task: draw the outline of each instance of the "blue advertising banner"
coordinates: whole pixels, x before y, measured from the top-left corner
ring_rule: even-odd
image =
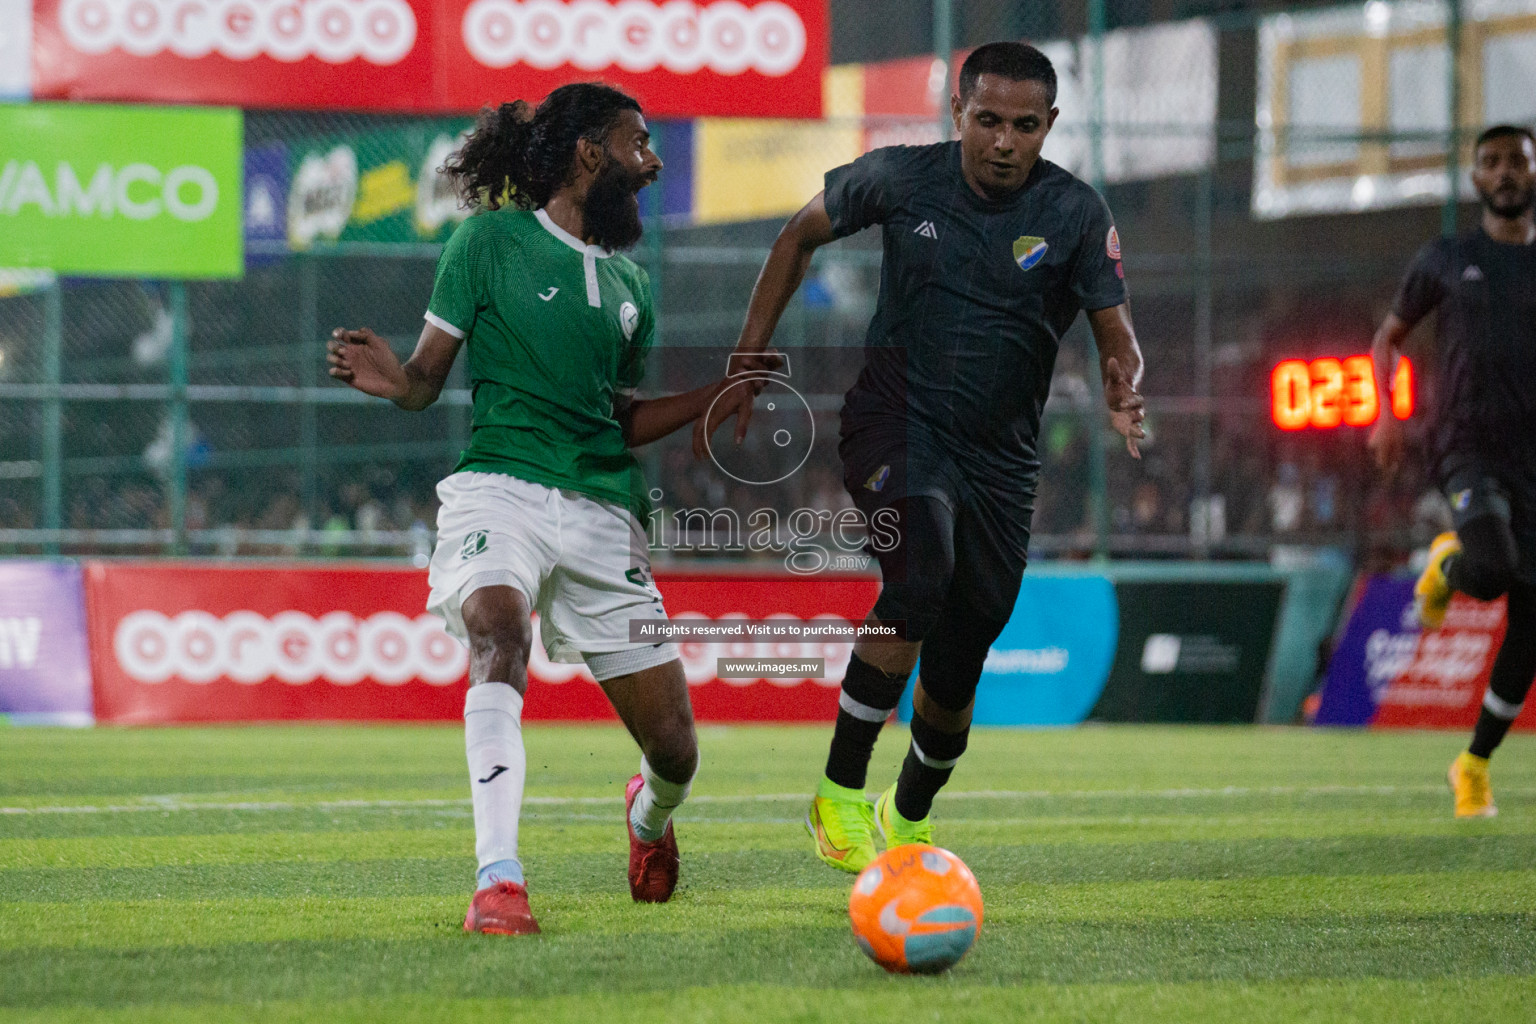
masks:
[[[280,142],[245,149],[245,191],[243,220],[248,267],[273,262],[280,258],[286,246],[287,232],[286,214],[289,188],[288,149]]]
[[[989,651],[978,688],[973,720],[978,725],[1051,726],[1081,723],[1098,700],[1108,677],[1116,648],[1119,616],[1114,586],[1107,578],[1095,576],[1025,577],[1010,621]],[[911,720],[911,693],[904,698],[899,717]]]
[[[19,723],[88,725],[94,718],[81,573],[79,567],[71,564],[0,560],[0,713]]]

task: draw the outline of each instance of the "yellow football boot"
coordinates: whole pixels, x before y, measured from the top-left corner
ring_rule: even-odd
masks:
[[[805,825],[815,843],[817,857],[830,866],[853,873],[859,872],[877,857],[873,835],[874,831],[873,808],[862,792],[840,786],[823,777],[808,812]]]
[[[1445,532],[1435,538],[1430,548],[1428,561],[1414,588],[1414,609],[1421,626],[1426,630],[1436,630],[1443,624],[1453,591],[1445,575],[1444,566],[1447,559],[1462,550],[1462,546],[1455,532]]]
[[[1464,751],[1451,763],[1448,773],[1448,780],[1454,796],[1455,817],[1459,818],[1492,817],[1498,813],[1493,801],[1489,780],[1488,760]]]
[[[914,843],[934,845],[932,821],[931,815],[917,822],[908,821],[895,808],[895,797],[897,785],[893,783],[876,801],[875,818],[884,839],[887,849]]]

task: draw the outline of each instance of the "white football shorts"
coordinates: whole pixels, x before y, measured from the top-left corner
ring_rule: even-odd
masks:
[[[518,588],[540,619],[541,639],[551,661],[585,664],[600,681],[676,660],[676,651],[670,644],[636,644],[629,639],[629,622],[634,619],[666,619],[662,598],[652,579],[647,540],[641,522],[627,509],[573,491],[556,489],[500,473],[458,472],[439,482],[438,542],[429,569],[428,611],[444,619],[448,633],[467,643],[462,603],[480,587],[503,585]]]

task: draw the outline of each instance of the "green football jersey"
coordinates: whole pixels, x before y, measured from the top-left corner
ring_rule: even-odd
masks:
[[[565,488],[629,508],[644,521],[650,509],[642,474],[624,439],[613,409],[615,396],[634,392],[643,374],[644,358],[654,339],[654,317],[647,274],[627,257],[587,245],[556,225],[545,213],[506,208],[474,214],[457,228],[441,253],[426,320],[466,342],[473,395],[472,434],[455,470],[503,473],[554,488]]]

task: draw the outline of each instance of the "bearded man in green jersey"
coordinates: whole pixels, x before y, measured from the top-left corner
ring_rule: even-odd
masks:
[[[371,330],[337,330],[329,346],[330,375],[409,410],[425,409],[437,398],[460,348],[467,347],[473,393],[472,438],[454,473],[439,483],[438,544],[431,563],[429,606],[471,650],[465,721],[479,870],[465,930],[505,934],[537,933],[516,844],[526,767],[520,724],[531,639],[530,613],[539,612],[543,644],[554,661],[585,662],[643,751],[639,771],[626,788],[630,843],[629,883],[635,901],[664,902],[675,888],[680,863],[670,815],[688,793],[699,758],[684,670],[671,646],[632,643],[630,620],[665,618],[661,596],[652,580],[646,536],[647,492],[632,449],[695,421],[726,383],[649,401],[633,398],[656,328],[646,272],[619,252],[641,236],[637,193],[661,171],[638,102],[607,85],[584,83],[559,87],[534,110],[520,100],[483,112],[473,132],[444,168],[474,212],[445,244],[417,349],[404,365]]]

